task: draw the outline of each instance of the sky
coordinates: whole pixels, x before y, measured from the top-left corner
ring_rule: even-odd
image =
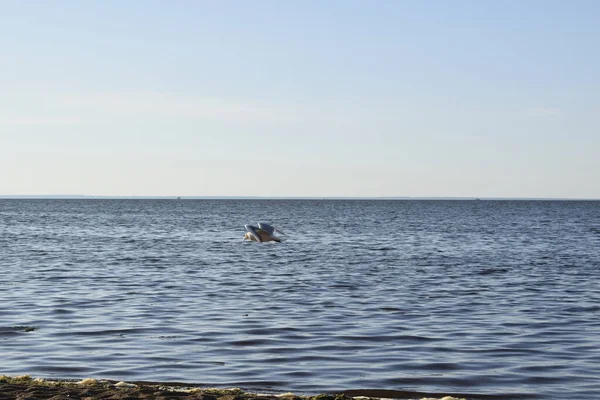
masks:
[[[600,1],[511,0],[501,1],[316,0],[122,1],[0,0],[0,195],[208,196],[343,197],[522,197],[600,198]]]

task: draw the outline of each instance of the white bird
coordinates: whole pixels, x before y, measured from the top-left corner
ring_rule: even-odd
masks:
[[[282,234],[285,234],[279,229],[275,228],[269,224],[263,223],[258,223],[258,227],[250,225],[245,225],[246,232],[243,240],[246,240],[260,242],[271,242],[269,241],[281,242],[283,239],[274,235],[276,231]]]

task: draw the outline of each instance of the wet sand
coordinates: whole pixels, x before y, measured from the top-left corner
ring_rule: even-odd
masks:
[[[237,388],[231,389],[223,389],[198,387],[188,384],[148,382],[121,382],[105,380],[87,379],[80,381],[34,379],[27,375],[16,377],[0,376],[0,400],[35,400],[39,399],[50,400],[69,399],[92,400],[100,399],[121,400],[147,399],[166,400],[193,400],[312,400],[379,400],[383,397],[373,397],[361,395],[360,391],[352,391],[352,393],[324,394],[313,396],[301,396],[290,393],[280,394],[269,394],[249,393]],[[440,397],[423,397],[422,394],[405,392],[399,398],[397,392],[393,398],[404,399],[427,400],[467,400],[450,396]],[[386,391],[380,391],[383,396]]]

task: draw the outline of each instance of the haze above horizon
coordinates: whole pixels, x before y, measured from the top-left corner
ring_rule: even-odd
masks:
[[[0,2],[0,169],[0,196],[75,193],[100,193],[104,196],[311,197],[413,197],[550,198],[600,199],[600,52],[600,2],[542,0],[494,2],[466,1],[278,1],[274,0],[202,2],[187,0],[166,3],[157,1],[25,2],[7,0]]]

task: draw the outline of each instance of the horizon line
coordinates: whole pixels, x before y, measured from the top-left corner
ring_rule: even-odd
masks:
[[[111,199],[134,200],[226,200],[483,200],[529,200],[533,201],[537,200],[552,201],[600,201],[600,198],[556,197],[490,197],[468,196],[172,196],[135,195],[131,196],[121,195],[91,195],[67,194],[65,195],[0,195],[0,199],[50,199],[95,200],[107,200]]]

